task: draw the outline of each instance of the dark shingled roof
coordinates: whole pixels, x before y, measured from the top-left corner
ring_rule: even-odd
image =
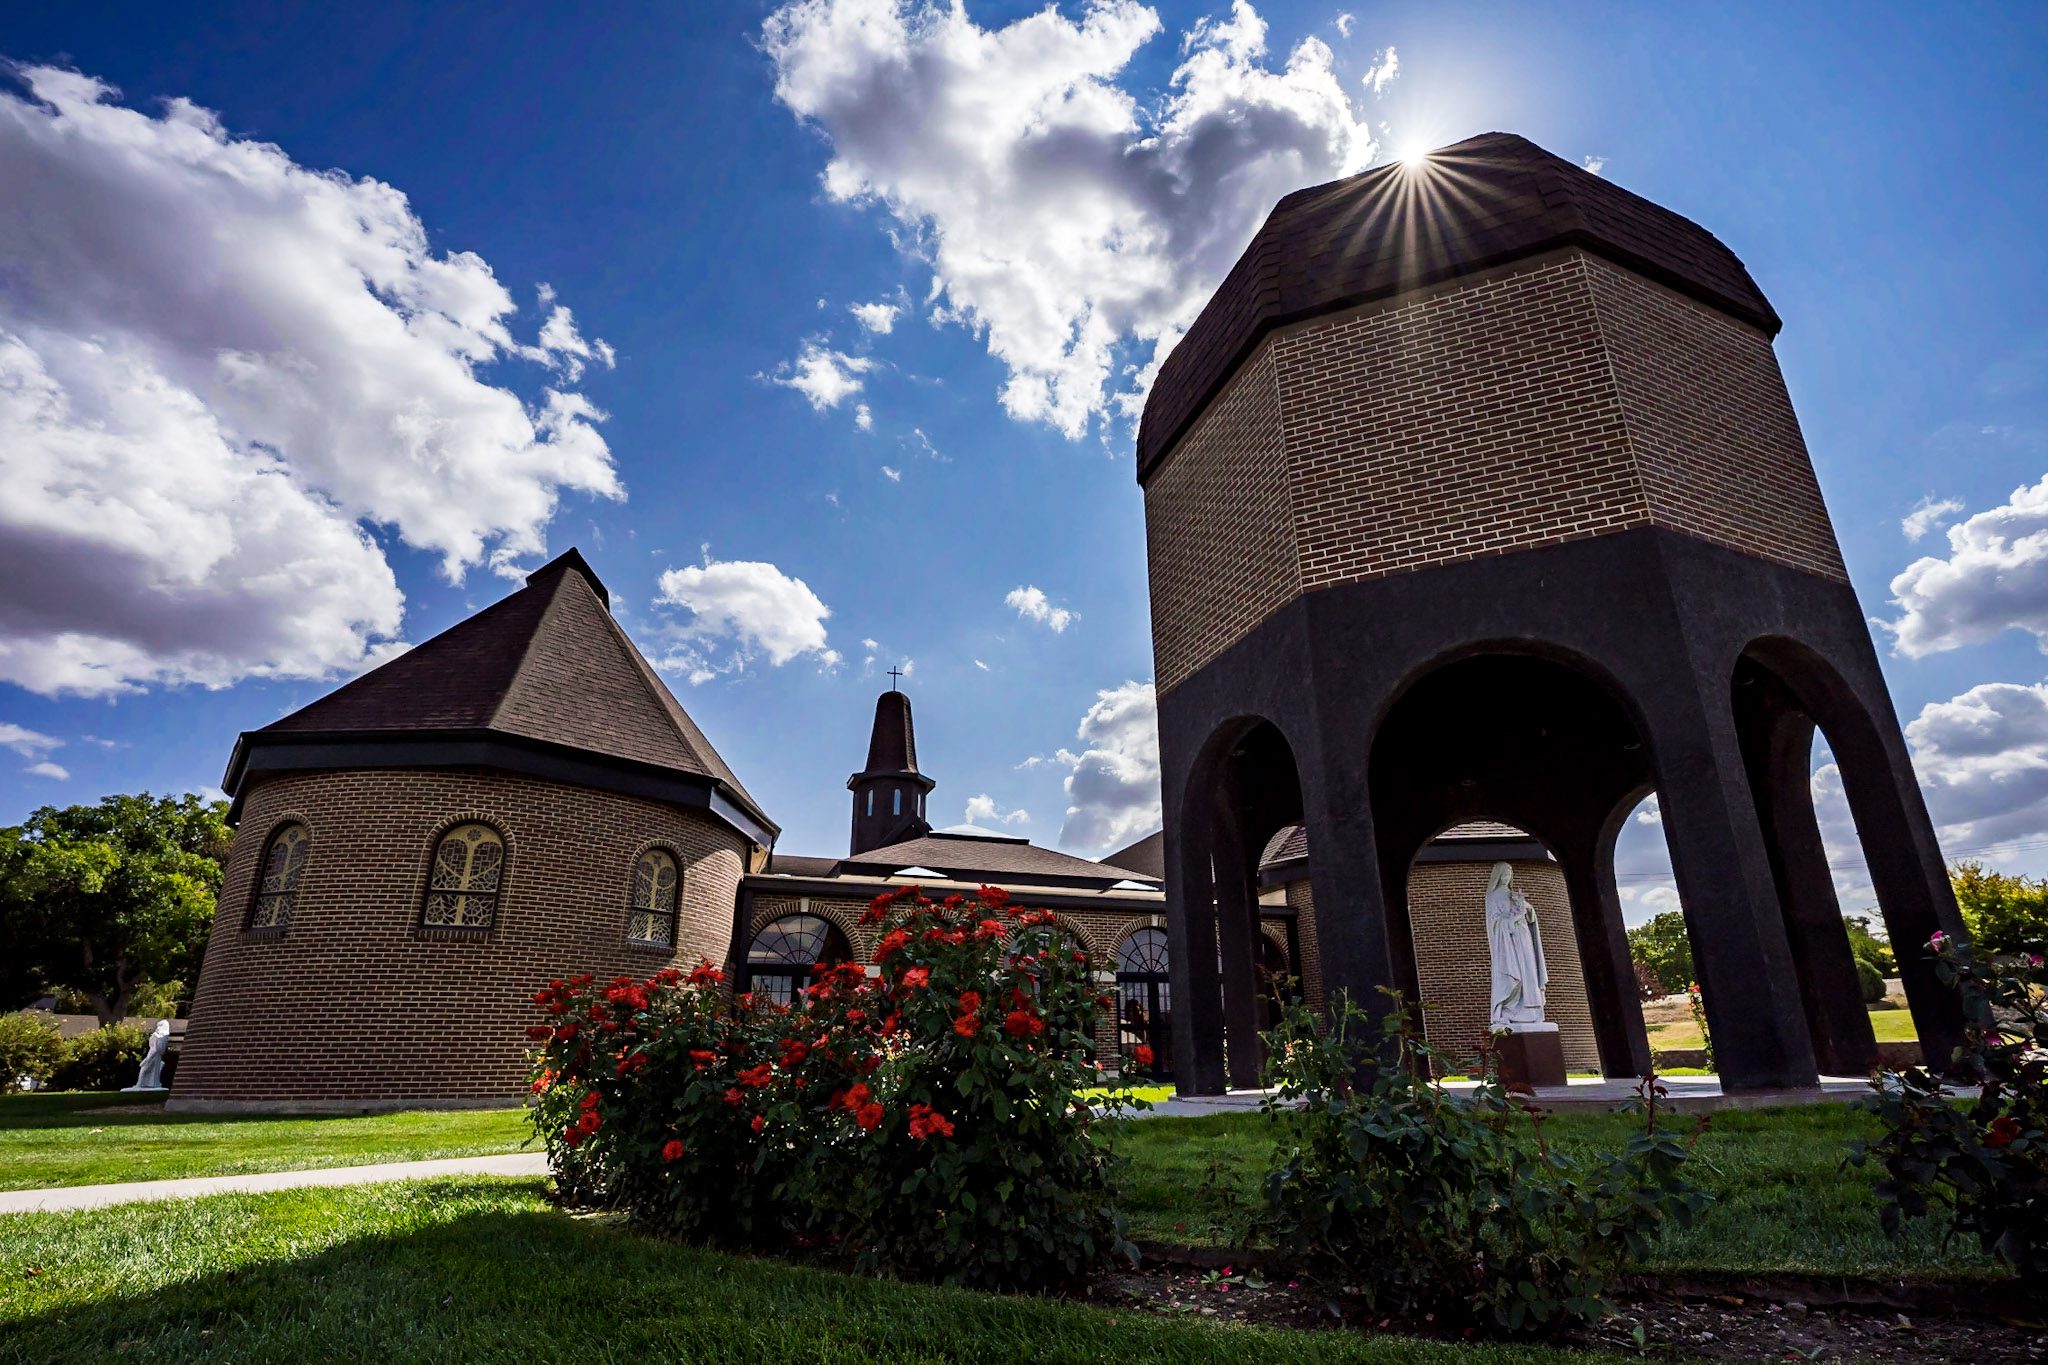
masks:
[[[1117,867],[1132,869],[1152,879],[1163,880],[1165,875],[1163,830],[1158,830],[1121,849],[1106,855],[1102,861]]]
[[[380,736],[454,732],[494,732],[709,778],[726,788],[730,797],[772,830],[771,823],[610,613],[607,592],[578,552],[572,549],[528,576],[527,586],[377,668],[251,735],[251,739],[341,735]]]
[[[1421,168],[1392,164],[1285,196],[1163,365],[1149,392],[1138,439],[1138,474],[1142,481],[1267,331],[1282,325],[1414,289],[1563,246],[1576,244],[1776,335],[1782,322],[1738,258],[1705,228],[1509,133],[1487,133],[1433,152]]]
[[[844,859],[839,868],[843,872],[876,871],[885,876],[910,867],[921,867],[960,880],[1032,884],[1035,879],[1050,879],[1053,885],[1081,882],[1105,885],[1124,880],[1146,881],[1157,880],[1135,870],[1069,855],[1012,838],[990,838],[934,833]]]
[[[878,695],[865,772],[918,772],[911,708],[908,696],[900,691],[892,690]]]

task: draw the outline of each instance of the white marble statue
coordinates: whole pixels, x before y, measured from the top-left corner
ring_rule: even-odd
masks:
[[[151,1036],[146,1054],[141,1063],[137,1083],[127,1089],[133,1091],[163,1090],[162,1073],[171,1030],[169,1019],[158,1022]]]
[[[1527,898],[1513,885],[1511,864],[1500,862],[1493,866],[1484,900],[1491,961],[1491,1030],[1525,1030],[1543,1024],[1548,972],[1535,910]]]

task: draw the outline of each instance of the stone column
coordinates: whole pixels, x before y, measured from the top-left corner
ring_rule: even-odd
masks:
[[[1166,827],[1167,924],[1176,1087],[1182,1094],[1215,1095],[1224,1093],[1224,1026],[1218,971],[1213,863],[1213,822],[1206,802],[1190,801],[1183,805],[1200,813]]]
[[[1715,678],[1701,685],[1719,694],[1710,699],[1690,689],[1668,689],[1642,698],[1663,819],[1723,1088],[1729,1092],[1814,1088],[1818,1079],[1812,1044],[1763,835],[1751,795],[1725,684]]]
[[[1619,828],[1633,806],[1632,800],[1601,828],[1580,830],[1579,838],[1554,849],[1563,871],[1603,1076],[1611,1078],[1648,1075],[1653,1065],[1615,880],[1614,850]]]

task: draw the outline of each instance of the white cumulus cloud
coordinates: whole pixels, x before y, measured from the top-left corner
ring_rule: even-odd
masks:
[[[998,27],[981,27],[963,7],[895,0],[795,0],[768,16],[761,41],[775,68],[777,99],[831,144],[822,184],[834,200],[878,204],[894,221],[894,234],[932,273],[933,319],[970,328],[1008,372],[999,396],[1009,414],[1077,437],[1110,410],[1133,415],[1157,366],[1282,193],[1363,169],[1376,153],[1369,126],[1356,117],[1325,42],[1305,37],[1280,62],[1268,61],[1266,22],[1243,0],[1222,23],[1204,19],[1188,30],[1162,98],[1125,88],[1125,72],[1138,50],[1163,31],[1156,12],[1134,0],[1092,0],[1073,18],[1052,5]]]
[[[1003,811],[991,796],[985,793],[972,796],[966,801],[963,819],[968,823],[987,826],[1028,823],[1030,819],[1028,811],[1021,809]]]
[[[63,745],[64,740],[9,722],[0,722],[0,748],[6,748],[23,757],[36,759]]]
[[[876,334],[885,335],[891,333],[901,310],[898,305],[883,301],[850,305],[849,310],[864,330]]]
[[[773,383],[793,389],[802,394],[816,411],[830,410],[865,387],[862,378],[874,365],[871,359],[836,351],[816,339],[803,342],[796,360],[783,363],[774,374],[766,377]]]
[[[532,342],[513,335],[514,300],[476,254],[434,251],[403,193],[387,184],[299,166],[281,147],[231,135],[213,112],[174,98],[155,116],[122,105],[111,87],[80,73],[33,66],[12,73],[23,90],[0,97],[0,523],[0,678],[42,693],[113,694],[161,683],[225,686],[245,677],[314,677],[355,670],[378,656],[400,629],[404,601],[368,523],[438,557],[451,580],[479,562],[501,569],[544,548],[543,531],[564,491],[622,496],[594,404],[563,384],[614,357],[544,292],[547,315]],[[484,376],[504,361],[526,361],[543,382],[530,400]]]
[[[2048,477],[2039,482],[2016,490],[2006,502],[1947,527],[1947,556],[1924,556],[1906,567],[1890,584],[1897,617],[1877,623],[1891,632],[1896,652],[1914,658],[1989,639],[2010,629],[2028,630],[2048,649]],[[1904,529],[1913,532],[1910,515]]]
[[[690,619],[673,628],[677,639],[658,664],[698,684],[743,668],[762,655],[775,667],[808,655],[824,669],[837,665],[842,657],[828,646],[826,624],[831,611],[803,580],[786,574],[770,562],[714,560],[706,547],[703,564],[668,570],[660,575],[656,603],[688,610]]]
[[[1074,621],[1079,619],[1078,614],[1066,608],[1053,605],[1041,589],[1027,585],[1013,589],[1004,597],[1005,604],[1017,612],[1021,618],[1044,624],[1055,633],[1061,633]]]
[[[861,403],[856,406],[854,419],[856,427],[862,431],[872,431],[873,423],[872,411],[867,403]]]
[[[1055,759],[1072,769],[1063,786],[1069,799],[1059,842],[1065,847],[1095,851],[1121,846],[1160,827],[1162,808],[1156,698],[1153,684],[1130,681],[1099,694],[1078,725],[1079,753],[1061,749]],[[1037,765],[1028,760],[1018,767]]]
[[[1382,96],[1387,88],[1399,75],[1400,65],[1398,54],[1394,47],[1390,46],[1376,53],[1373,62],[1361,79],[1365,88],[1375,97]]]
[[[1931,531],[1947,524],[1958,513],[1965,510],[1965,504],[1958,499],[1948,498],[1938,500],[1929,495],[1918,502],[1901,521],[1901,530],[1908,540],[1919,541]]]
[[[69,771],[60,765],[50,761],[41,761],[28,766],[25,770],[28,774],[57,780],[67,780],[70,776]]]

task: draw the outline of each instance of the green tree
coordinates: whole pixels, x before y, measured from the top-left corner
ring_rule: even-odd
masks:
[[[1980,953],[2048,952],[2048,881],[1991,871],[1975,860],[1957,862],[1949,873],[1970,941]]]
[[[1877,973],[1880,978],[1889,978],[1897,975],[1896,959],[1889,943],[1872,929],[1872,922],[1869,915],[1849,915],[1844,918],[1853,956],[1860,961],[1867,962]]]
[[[1682,912],[1667,910],[1627,933],[1631,955],[1634,961],[1651,973],[1667,993],[1680,993],[1697,981]]]
[[[110,796],[95,805],[38,808],[21,826],[0,829],[0,940],[9,944],[13,978],[0,984],[17,991],[26,980],[41,989],[74,989],[86,995],[103,1026],[121,1020],[144,983],[188,982],[195,975],[212,920],[230,833],[225,821],[226,804],[192,795],[159,798],[146,794]]]

